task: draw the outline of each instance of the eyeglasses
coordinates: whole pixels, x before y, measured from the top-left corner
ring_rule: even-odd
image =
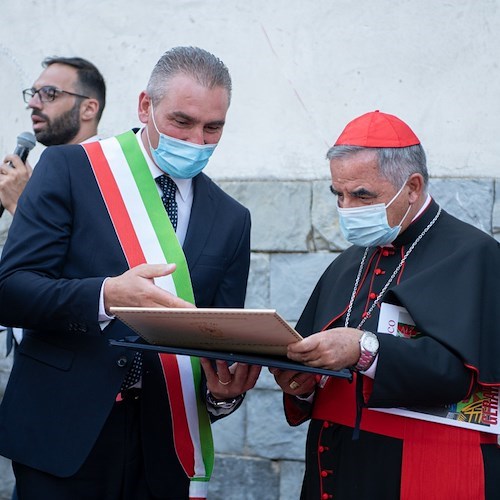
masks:
[[[86,99],[90,97],[59,89],[53,86],[44,86],[39,89],[32,88],[23,90],[23,98],[25,103],[29,103],[30,99],[34,97],[38,93],[39,98],[42,103],[46,102],[50,102],[54,101],[57,97],[64,93],[70,95],[81,98]]]

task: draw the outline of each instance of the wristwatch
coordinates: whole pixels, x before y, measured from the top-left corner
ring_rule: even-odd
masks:
[[[243,395],[238,396],[234,398],[219,400],[214,398],[210,392],[207,392],[206,399],[209,404],[213,407],[223,409],[230,409],[232,408],[243,399]]]
[[[359,359],[357,363],[354,368],[355,371],[366,371],[372,364],[374,360],[378,353],[379,347],[379,342],[377,336],[373,333],[365,330],[359,340],[361,354]]]

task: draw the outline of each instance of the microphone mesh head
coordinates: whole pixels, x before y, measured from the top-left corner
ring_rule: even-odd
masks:
[[[26,148],[31,151],[35,146],[36,144],[36,139],[33,133],[29,132],[23,132],[17,136],[17,144]]]

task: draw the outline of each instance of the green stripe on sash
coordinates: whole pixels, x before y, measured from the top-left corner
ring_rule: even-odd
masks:
[[[203,444],[202,448],[203,461],[205,465],[206,478],[192,478],[192,480],[197,480],[206,481],[210,479],[213,470],[214,462],[214,452],[215,454],[213,439],[210,422],[204,398],[197,397],[197,411],[199,418],[199,426],[200,440]],[[193,378],[201,384],[201,365],[198,358],[191,357],[190,360],[193,373]]]
[[[177,264],[176,270],[172,276],[177,292],[177,296],[191,303],[195,303],[189,272],[185,256],[179,244],[175,233],[158,193],[158,189],[138,143],[136,135],[132,130],[115,137],[120,145],[136,183],[145,207],[163,252],[168,262]]]

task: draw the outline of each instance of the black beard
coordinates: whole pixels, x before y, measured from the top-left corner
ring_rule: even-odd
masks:
[[[78,99],[73,108],[64,113],[52,121],[47,121],[45,129],[35,133],[37,141],[46,146],[66,144],[76,137],[80,129],[79,111],[80,107],[80,103]]]

